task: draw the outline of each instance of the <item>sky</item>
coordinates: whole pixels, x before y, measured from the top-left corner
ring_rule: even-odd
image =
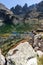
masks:
[[[8,8],[14,7],[18,4],[22,6],[26,3],[28,4],[28,6],[32,5],[33,4],[38,3],[43,0],[0,0],[0,3],[2,3]]]

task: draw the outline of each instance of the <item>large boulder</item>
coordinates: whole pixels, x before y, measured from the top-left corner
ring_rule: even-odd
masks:
[[[32,47],[31,46],[28,42],[24,42],[19,44],[18,45],[13,47],[13,49],[12,49],[7,53],[6,57],[7,61],[7,65],[15,65],[13,64],[18,65],[26,65],[29,60],[33,58],[36,58],[36,54]]]

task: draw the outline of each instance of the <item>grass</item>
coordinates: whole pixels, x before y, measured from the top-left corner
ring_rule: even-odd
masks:
[[[39,25],[33,24],[25,23],[27,24],[21,24],[23,25],[19,24],[15,26],[17,32],[23,32],[28,31],[37,30],[38,26]]]
[[[14,26],[12,25],[8,25],[6,24],[0,27],[0,34],[9,33],[13,32],[11,31],[14,30]]]
[[[15,39],[13,40],[8,40],[8,42],[6,41],[7,42],[1,45],[2,53],[4,56],[5,56],[10,49],[17,43],[21,40],[23,39]]]
[[[42,38],[43,40],[43,35]]]
[[[23,24],[25,23],[19,23],[15,25],[11,24],[13,25],[9,24],[4,24],[4,25],[0,27],[0,34],[7,33],[11,33],[13,31],[22,32],[26,31],[37,30],[38,26],[39,25],[34,23],[36,22],[32,21],[31,20],[31,24],[30,21],[28,21],[28,23]]]
[[[43,65],[43,56],[39,58],[38,56],[38,65]]]

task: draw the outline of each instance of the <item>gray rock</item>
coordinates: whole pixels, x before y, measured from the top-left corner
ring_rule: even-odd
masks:
[[[4,65],[5,63],[5,57],[2,55],[1,50],[0,48],[0,65]]]
[[[42,35],[38,34],[34,36],[34,44],[32,45],[37,46],[38,46],[38,44],[40,40],[38,40],[42,37],[40,36]]]
[[[9,51],[6,57],[8,62],[7,63],[8,65],[12,65],[11,62],[14,63],[16,64],[14,65],[26,65],[27,61],[28,58],[32,57],[36,57],[36,53],[35,52],[31,46],[28,42],[23,42],[25,43],[21,43],[14,48]]]

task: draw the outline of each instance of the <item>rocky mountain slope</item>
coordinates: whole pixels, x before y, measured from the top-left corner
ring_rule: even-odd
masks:
[[[16,21],[15,19],[19,20],[18,19],[18,16],[14,15],[12,11],[9,11],[11,10],[6,7],[4,7],[6,6],[0,3],[0,24],[3,20],[3,23],[8,24],[17,23],[12,21],[14,20],[13,19]],[[1,22],[1,20],[2,20],[2,21]]]
[[[4,7],[6,6],[0,3],[0,33],[5,32],[11,32],[14,27],[13,25],[17,23],[18,23],[19,19],[18,21],[18,16],[14,15],[12,11],[11,11],[6,7]]]
[[[43,18],[43,1],[40,2],[41,3],[35,4],[35,5],[32,5],[28,7],[27,4],[26,4],[22,7],[23,6],[17,5],[17,6],[15,6],[15,8],[13,7],[10,10],[7,7],[5,7],[6,6],[0,3],[0,20],[6,20],[7,21],[9,19],[9,21],[7,23],[9,23],[9,21],[11,22],[11,20],[12,20],[12,22],[16,23],[13,20],[14,20],[14,18],[16,18],[18,22],[18,19],[23,20],[23,18],[25,19],[25,18],[39,18],[40,19],[40,18]],[[23,16],[23,18],[21,18],[15,15],[19,15],[20,16],[20,15]],[[12,16],[13,16],[13,17]],[[12,20],[13,19],[13,20]]]
[[[34,4],[28,7],[28,5],[26,4],[23,7],[19,5],[15,6],[15,8],[14,7],[11,8],[11,10],[15,14],[20,16],[23,17],[23,21],[25,21],[26,24],[28,22],[29,23],[31,21],[35,22],[35,24],[36,24],[40,26],[39,28],[41,27],[41,28],[43,28],[43,1],[41,1],[40,3],[37,4]],[[31,22],[32,25],[32,22]],[[37,21],[35,22],[35,21]],[[37,23],[36,23],[37,22]],[[33,26],[34,26],[34,25]]]
[[[29,13],[30,15],[31,14],[30,17],[32,16],[34,17],[41,13],[43,13],[43,1],[39,2],[41,3],[35,4],[34,4],[28,7],[28,5],[26,3],[23,7],[19,5],[15,6],[15,9],[13,6],[11,9],[12,12],[17,15],[22,15],[22,16],[26,14],[27,12],[28,14],[27,13],[27,17]],[[33,15],[31,13],[32,11],[33,13]],[[35,12],[36,14],[35,16],[34,14]]]
[[[22,30],[23,32],[26,31],[37,30],[39,28],[43,28],[43,1],[37,4],[33,5],[32,5],[28,7],[26,3],[23,7],[22,7],[18,5],[14,8],[13,6],[9,11],[9,9],[5,7],[6,6],[0,3],[0,33],[5,32],[17,31],[21,32]],[[4,29],[5,29],[5,30],[4,31]],[[7,29],[8,29],[8,30],[7,31]],[[13,29],[13,30],[12,31],[12,29]]]

